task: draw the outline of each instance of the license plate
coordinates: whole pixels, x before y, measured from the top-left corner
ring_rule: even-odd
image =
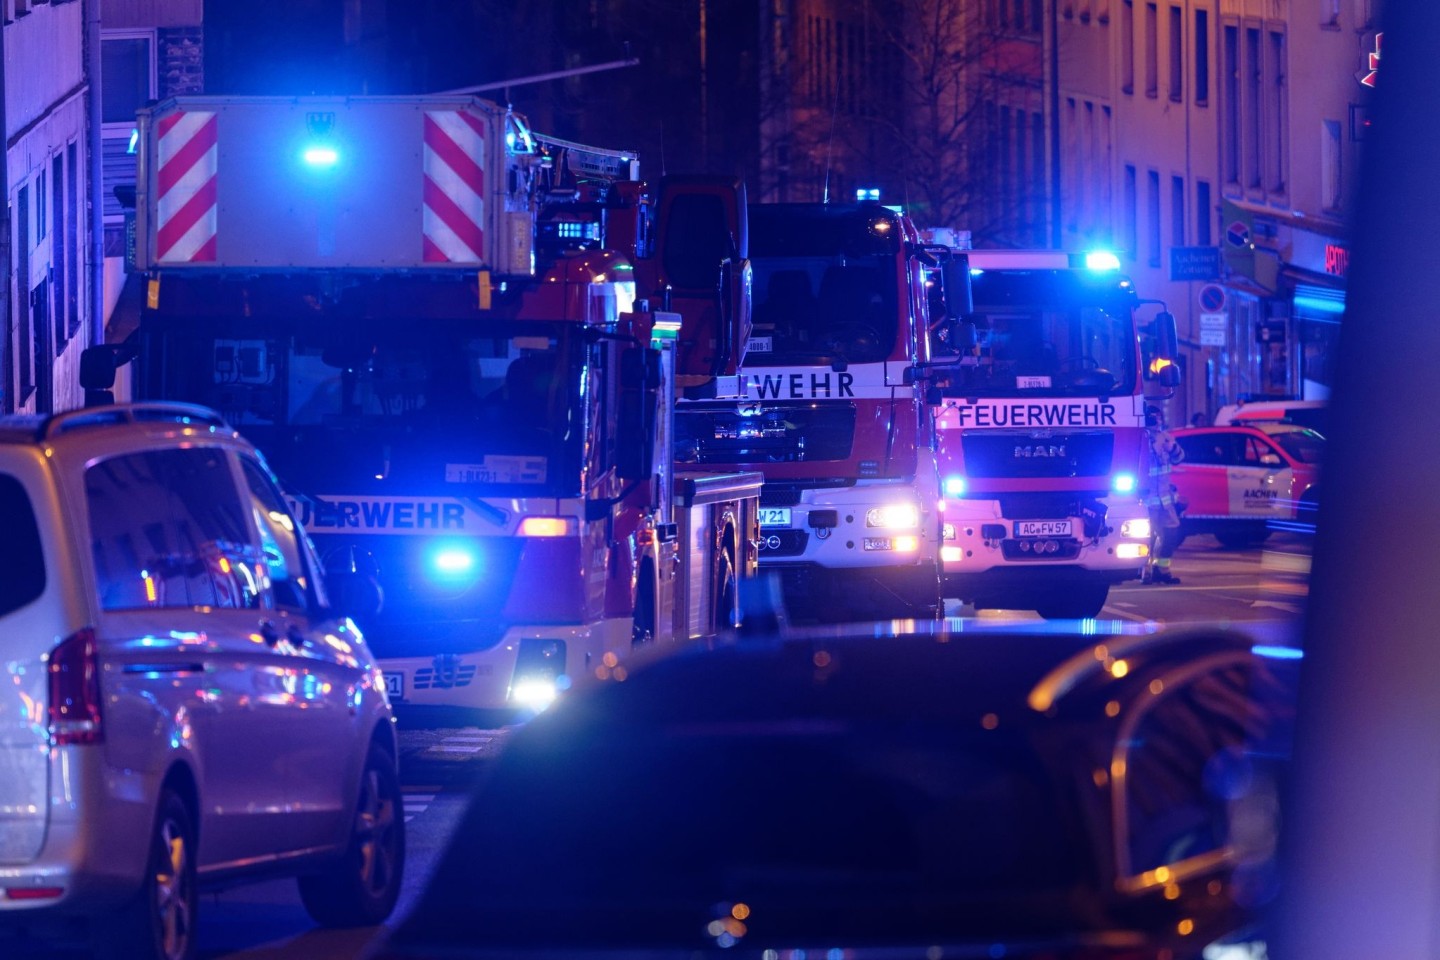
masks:
[[[385,685],[388,698],[392,700],[404,699],[404,673],[385,672],[384,677]]]
[[[788,527],[791,523],[791,509],[787,507],[759,507],[759,522],[762,527],[773,526],[783,526]]]
[[[873,551],[877,550],[886,551],[892,550],[893,546],[891,538],[875,538],[867,537],[863,539],[863,549],[867,551]]]
[[[1066,520],[1026,521],[1016,522],[1014,526],[1015,536],[1022,538],[1047,537],[1069,537],[1073,535],[1073,521]]]

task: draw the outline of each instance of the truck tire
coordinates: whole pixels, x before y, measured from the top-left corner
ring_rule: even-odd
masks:
[[[717,553],[714,583],[715,606],[714,625],[716,631],[728,630],[738,626],[738,584],[733,531],[727,530],[722,547]]]
[[[347,845],[342,858],[325,872],[298,877],[299,892],[306,911],[317,923],[329,927],[373,926],[384,921],[393,910],[401,891],[405,849],[402,794],[393,758],[384,748],[371,744],[361,778]]]
[[[1244,549],[1262,542],[1271,534],[1269,528],[1262,523],[1238,525],[1233,529],[1229,529],[1216,531],[1214,535],[1223,548],[1234,550]]]
[[[656,636],[657,616],[656,608],[657,600],[653,566],[648,559],[641,563],[636,588],[636,592],[632,622],[632,647],[638,647],[653,642]]]
[[[1108,597],[1108,585],[1079,584],[1070,589],[1062,596],[1052,596],[1043,603],[1037,605],[1036,612],[1043,618],[1048,620],[1067,619],[1091,619],[1099,616]]]

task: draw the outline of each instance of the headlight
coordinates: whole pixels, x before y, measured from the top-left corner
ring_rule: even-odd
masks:
[[[889,529],[916,529],[919,525],[919,511],[914,504],[892,504],[887,506],[870,509],[866,514],[866,527]]]
[[[1123,521],[1120,528],[1122,537],[1148,540],[1152,534],[1151,524],[1149,518],[1138,518]]]

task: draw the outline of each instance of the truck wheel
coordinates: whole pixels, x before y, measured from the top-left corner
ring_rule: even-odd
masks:
[[[632,647],[650,643],[654,640],[657,620],[656,609],[656,594],[653,569],[648,560],[641,565],[637,583],[632,625]]]
[[[392,757],[383,748],[371,745],[361,779],[346,850],[340,860],[324,873],[302,876],[297,881],[304,908],[317,923],[329,927],[375,926],[390,916],[400,894],[405,852],[402,793]]]
[[[1099,616],[1108,597],[1108,585],[1078,585],[1061,596],[1054,596],[1036,607],[1036,612],[1046,620],[1067,619],[1091,619]]]
[[[738,583],[734,555],[734,536],[727,533],[722,549],[716,554],[715,589],[716,607],[714,624],[716,631],[730,629],[738,625],[737,598]]]
[[[1235,529],[1217,531],[1214,535],[1223,548],[1236,550],[1244,549],[1262,542],[1269,536],[1269,528],[1262,524],[1240,526]]]
[[[113,924],[102,924],[97,934],[95,945],[97,957],[118,960],[141,957],[163,960],[191,960],[195,955],[195,926],[198,902],[195,859],[196,835],[190,811],[179,795],[167,787],[160,794],[142,887],[137,897],[123,909]]]

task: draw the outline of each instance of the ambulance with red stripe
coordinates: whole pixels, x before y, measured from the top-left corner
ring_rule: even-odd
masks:
[[[1113,584],[1139,577],[1148,556],[1151,532],[1145,501],[1150,473],[1144,412],[1147,382],[1156,394],[1178,385],[1174,319],[1163,311],[1143,325],[1137,315],[1142,303],[1113,255],[1074,255],[1055,251],[967,250],[974,312],[953,318],[929,376],[934,392],[944,512],[942,553],[946,594],[977,607],[1033,610],[1048,618],[1085,618],[1099,615]]]
[[[847,204],[794,203],[749,205],[748,251],[753,273],[752,324],[741,371],[743,398],[687,401],[677,407],[677,462],[703,468],[762,471],[760,568],[780,579],[786,609],[794,616],[833,619],[937,616],[941,613],[939,484],[930,415],[909,372],[928,357],[929,300],[925,272],[933,263],[908,217],[873,200]]]
[[[86,386],[101,398],[114,361],[133,360],[133,397],[194,401],[215,408],[265,452],[382,667],[391,698],[403,709],[541,707],[581,674],[619,670],[634,645],[714,635],[738,617],[736,581],[752,571],[759,476],[675,470],[670,458],[675,369],[706,365],[687,356],[678,306],[637,298],[636,276],[667,248],[650,230],[657,190],[639,179],[634,156],[536,135],[518,114],[479,98],[438,95],[414,97],[285,98],[185,97],[140,110],[135,265],[146,290],[138,328],[125,343],[87,351]],[[673,228],[730,235],[743,215],[743,193],[709,188],[699,216],[678,219]],[[722,282],[722,264],[705,254],[712,287]],[[688,186],[662,186],[673,205]]]

